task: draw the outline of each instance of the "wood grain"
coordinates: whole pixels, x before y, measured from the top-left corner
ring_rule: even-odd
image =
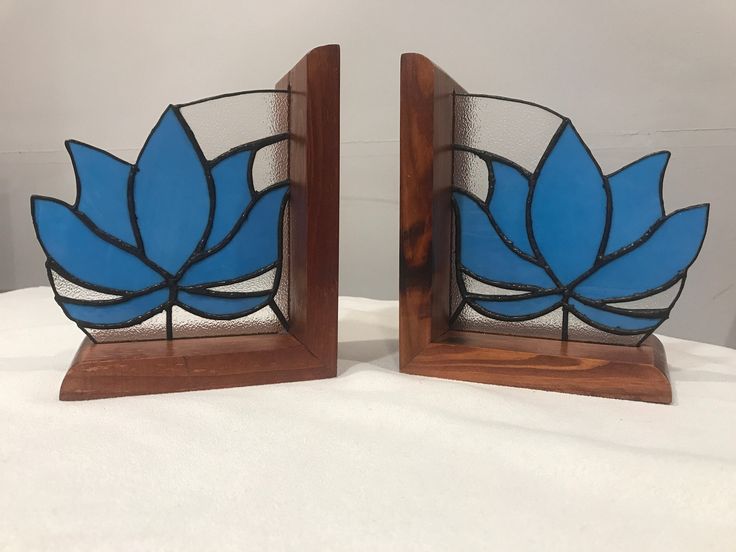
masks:
[[[493,335],[451,330],[421,351],[408,365],[402,366],[402,372],[435,377],[542,390],[669,404],[672,400],[664,348],[658,339],[652,335],[639,347],[632,347]]]
[[[651,337],[639,348],[514,337],[449,330],[451,207],[453,122],[454,115],[453,92],[461,93],[466,91],[443,71],[421,54],[409,53],[401,57],[400,141],[400,366],[402,372],[430,376],[504,385],[663,403],[671,403],[671,390],[668,379],[664,350],[658,339]]]
[[[336,374],[337,344],[339,197],[340,49],[336,44],[311,50],[276,86],[290,89],[290,194],[291,208],[290,247],[292,258],[290,277],[290,332]]]
[[[399,262],[400,282],[400,363],[406,364],[435,338],[447,331],[449,315],[451,215],[450,191],[452,182],[453,92],[465,92],[462,88],[424,56],[410,52],[401,56],[400,105],[400,256]]]
[[[60,400],[80,400],[122,396],[220,388],[334,377],[337,366],[338,233],[339,225],[339,119],[340,55],[338,45],[328,45],[311,50],[277,83],[277,88],[290,90],[289,137],[290,219],[290,325],[288,334],[277,334],[101,344],[94,344],[85,338],[61,386]]]
[[[289,334],[260,335],[117,343],[95,344],[85,338],[61,386],[59,400],[84,400],[125,396],[223,388],[324,378],[331,376],[322,362],[308,351],[299,341]]]

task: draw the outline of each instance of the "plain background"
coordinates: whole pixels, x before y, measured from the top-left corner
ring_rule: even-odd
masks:
[[[125,2],[0,0],[0,66],[3,70],[0,91],[0,290],[46,284],[42,253],[33,236],[28,199],[32,192],[73,200],[75,179],[62,142],[69,137],[85,141],[132,161],[165,106],[224,92],[269,87],[311,47],[336,42],[342,47],[341,200],[341,294],[396,299],[398,283],[398,194],[399,54],[418,50],[435,61],[471,92],[492,93],[537,101],[571,117],[607,173],[649,152],[668,148],[673,154],[665,181],[665,204],[668,211],[704,201],[712,204],[709,232],[701,256],[691,270],[685,291],[662,333],[720,344],[736,345],[736,208],[736,4],[733,0],[596,2],[588,0],[535,2],[515,0],[465,2],[317,1]]]

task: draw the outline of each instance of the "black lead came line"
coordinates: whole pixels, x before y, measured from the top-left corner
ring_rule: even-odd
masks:
[[[223,153],[218,155],[211,160],[207,161],[211,169],[220,162],[238,153],[245,151],[250,151],[257,152],[262,148],[288,140],[288,133],[279,133],[268,137],[259,139],[231,148]],[[253,155],[249,161],[250,162],[254,161],[255,155]]]
[[[290,94],[290,89],[257,89],[255,90],[250,90],[226,93],[211,96],[185,103],[175,104],[176,107],[183,108],[207,102],[227,98],[252,94]]]
[[[522,104],[541,109],[562,119],[566,118],[550,108],[534,102],[526,100],[507,97],[499,95],[463,93],[456,93],[456,96],[461,97],[491,99]]]

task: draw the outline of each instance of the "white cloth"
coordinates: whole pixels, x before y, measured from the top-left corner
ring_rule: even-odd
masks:
[[[341,298],[339,373],[337,379],[224,390],[65,403],[57,401],[60,382],[83,335],[54,304],[49,288],[35,288],[0,294],[0,550],[340,550],[585,550],[736,551],[736,350],[664,337],[676,403],[666,406],[449,381],[399,374],[397,364],[397,302]]]

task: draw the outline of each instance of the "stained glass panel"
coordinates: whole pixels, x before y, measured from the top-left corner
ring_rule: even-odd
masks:
[[[455,94],[455,129],[454,127],[452,287],[450,292],[451,324],[456,329],[515,335],[634,345],[640,343],[666,319],[681,292],[687,272],[701,248],[707,227],[708,205],[697,205],[665,214],[661,190],[669,152],[654,153],[606,176],[570,120],[547,108],[529,102],[484,95]]]
[[[32,212],[37,235],[46,254],[49,278],[60,306],[94,341],[102,342],[282,332],[288,323],[288,119],[289,95],[287,91],[261,90],[220,96],[167,108],[145,143],[134,164],[77,141],[67,142],[77,178],[77,201],[70,206],[54,198],[33,197]]]

